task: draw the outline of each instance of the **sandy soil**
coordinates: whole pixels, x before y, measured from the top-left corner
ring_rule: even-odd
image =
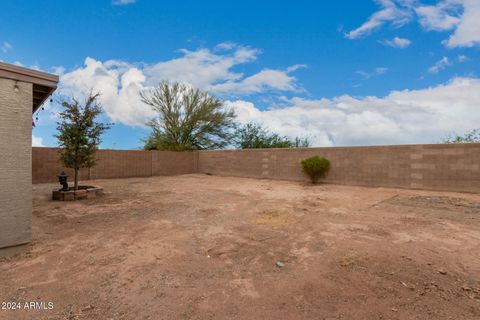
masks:
[[[0,302],[12,301],[22,304],[22,310],[0,310],[0,319],[353,319],[480,319],[480,195],[327,185],[314,186],[293,182],[217,177],[197,174],[172,177],[159,177],[143,179],[99,180],[92,183],[105,187],[106,195],[98,199],[64,203],[49,201],[50,193],[55,184],[34,185],[33,241],[25,252],[12,258],[0,260]],[[53,302],[53,310],[25,310],[23,303],[32,301]]]

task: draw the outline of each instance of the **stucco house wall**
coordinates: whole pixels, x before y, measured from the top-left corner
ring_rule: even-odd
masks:
[[[32,190],[32,172],[31,168],[32,160],[32,113],[38,109],[57,87],[58,76],[38,71],[0,62],[0,192],[0,257],[14,253],[21,249],[21,245],[31,242]]]
[[[32,84],[8,79],[0,79],[0,150],[3,150],[0,154],[0,248],[23,244],[31,241],[31,213],[32,209],[31,188],[31,150],[32,108]],[[13,89],[17,85],[18,90]]]

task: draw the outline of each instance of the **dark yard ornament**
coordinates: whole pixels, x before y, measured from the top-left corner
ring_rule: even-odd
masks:
[[[59,182],[62,186],[62,188],[58,191],[68,191],[69,189],[67,180],[68,176],[63,170],[59,175],[57,175]]]

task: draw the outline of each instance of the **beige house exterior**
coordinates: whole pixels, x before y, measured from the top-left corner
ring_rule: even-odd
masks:
[[[3,150],[0,154],[0,256],[9,255],[18,251],[27,243],[31,241],[32,187],[32,114],[44,103],[57,87],[58,76],[0,62],[0,150]]]

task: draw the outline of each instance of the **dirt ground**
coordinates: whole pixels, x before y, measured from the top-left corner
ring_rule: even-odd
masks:
[[[104,186],[106,193],[102,198],[72,202],[52,202],[49,198],[55,184],[34,185],[33,240],[26,251],[14,257],[0,260],[0,302],[18,302],[22,310],[0,310],[0,319],[352,319],[480,319],[480,195],[331,185],[309,185],[304,183],[195,175],[93,181],[88,183]],[[24,310],[24,302],[53,303],[53,308],[45,310]]]

